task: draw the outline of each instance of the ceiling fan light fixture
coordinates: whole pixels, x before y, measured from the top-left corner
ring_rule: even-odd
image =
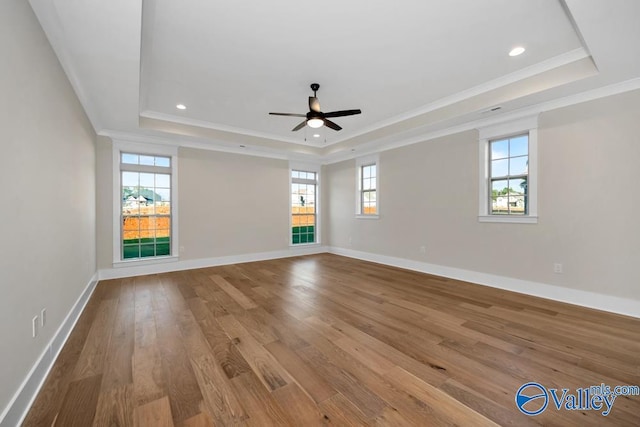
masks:
[[[186,109],[186,106],[183,104],[177,104],[176,107],[177,109],[184,110]]]
[[[307,120],[307,125],[312,128],[319,128],[323,126],[324,125],[324,121],[321,119],[317,118],[314,118]]]

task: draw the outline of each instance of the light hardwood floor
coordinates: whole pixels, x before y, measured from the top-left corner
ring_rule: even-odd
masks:
[[[466,283],[326,254],[100,282],[75,328],[26,419],[25,426],[139,426],[286,425],[301,426],[324,425],[445,425],[482,426],[487,425],[640,426],[640,396],[618,397],[608,417],[595,410],[568,411],[549,406],[542,414],[531,418],[519,412],[513,396],[522,384],[534,380],[546,386],[573,389],[602,383],[640,385],[640,320]]]

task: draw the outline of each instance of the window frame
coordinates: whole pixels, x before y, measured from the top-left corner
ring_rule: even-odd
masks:
[[[379,154],[376,154],[367,156],[356,158],[356,208],[355,217],[361,219],[379,219],[380,215],[380,190],[379,186],[380,178],[380,167]],[[364,190],[362,185],[363,175],[363,168],[375,165],[376,167],[375,185],[376,203],[376,214],[368,214],[363,212],[363,202],[364,192],[369,190]]]
[[[479,208],[478,217],[478,222],[513,223],[519,223],[534,224],[538,222],[538,200],[537,196],[538,172],[537,164],[538,158],[538,115],[500,123],[479,129],[479,195],[478,204]],[[528,144],[527,203],[528,213],[523,215],[501,214],[492,214],[490,209],[491,191],[491,162],[490,148],[491,142],[525,134],[528,135]]]
[[[113,227],[112,231],[113,237],[113,268],[135,265],[146,265],[177,261],[179,257],[178,206],[178,147],[160,145],[147,143],[113,140],[112,148],[113,194]],[[123,258],[122,231],[122,177],[121,172],[136,169],[136,165],[126,166],[122,170],[121,165],[121,153],[136,154],[163,157],[170,157],[171,191],[170,234],[171,238],[170,255],[166,255],[137,258]],[[138,168],[142,172],[151,168],[141,164]]]
[[[321,165],[310,163],[290,162],[288,172],[288,210],[289,214],[288,243],[290,247],[303,247],[317,245],[321,245]],[[292,186],[294,183],[294,179],[292,176],[292,171],[308,172],[312,172],[316,174],[315,187],[315,215],[314,242],[293,243],[293,213],[291,200],[292,190]]]

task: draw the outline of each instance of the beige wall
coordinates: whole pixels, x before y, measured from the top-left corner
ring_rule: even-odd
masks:
[[[184,249],[180,259],[196,259],[280,250],[288,248],[289,209],[288,204],[288,161],[192,149],[179,149],[179,243]]]
[[[95,272],[95,135],[72,89],[30,7],[25,0],[3,0],[0,4],[0,92],[2,99],[0,103],[0,181],[4,187],[0,211],[0,294],[0,339],[0,413],[4,410]],[[31,318],[47,308],[47,323],[36,338],[31,337]]]
[[[330,192],[328,223],[330,244],[334,246],[429,263],[640,300],[640,271],[635,267],[640,259],[640,223],[637,219],[640,205],[636,184],[640,179],[638,164],[640,155],[640,90],[541,114],[539,124],[539,224],[499,224],[478,222],[478,132],[471,131],[380,153],[380,220],[355,219],[355,160],[346,161],[327,167]],[[563,263],[564,274],[553,274],[554,262]],[[420,253],[420,246],[425,246],[427,253]]]
[[[289,161],[189,148],[180,148],[178,154],[178,204],[180,260],[184,261],[285,250],[289,248],[289,186]],[[97,187],[98,265],[99,269],[111,269],[113,261],[112,176],[112,140],[100,137],[98,141]]]
[[[289,248],[289,207],[288,203],[289,161],[181,147],[178,152],[178,226],[181,261],[194,260],[283,250]],[[98,141],[97,157],[98,221],[98,268],[111,269],[113,262],[112,176],[113,146],[111,139],[100,137]]]
[[[110,138],[99,136],[96,143],[96,223],[97,245],[97,269],[103,269],[112,268],[113,259],[113,168],[112,150],[113,145]]]

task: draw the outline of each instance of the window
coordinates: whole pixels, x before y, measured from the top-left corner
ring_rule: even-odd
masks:
[[[140,258],[171,255],[171,157],[153,156],[122,152],[120,165],[121,175],[121,184],[122,254],[121,259]]]
[[[528,177],[528,133],[526,134],[490,141],[489,153],[490,187],[489,210],[491,215],[526,215],[528,211],[527,185]]]
[[[304,244],[317,243],[317,202],[318,172],[312,171],[292,169],[291,172],[291,244],[295,245],[300,244]]]
[[[480,207],[479,220],[486,222],[520,222],[533,223],[537,222],[536,171],[537,137],[537,117],[494,126],[480,130]]]
[[[148,147],[142,144],[114,143],[114,224],[118,223],[114,228],[114,266],[121,262],[160,260],[174,257],[177,253],[177,238],[174,225],[176,221],[175,213],[176,201],[175,197],[177,152],[175,148],[158,149],[156,154],[152,152],[155,146]]]
[[[357,169],[357,201],[356,216],[363,217],[377,218],[379,213],[378,200],[378,192],[379,161],[378,156],[371,156],[365,158],[357,159],[356,163]]]

